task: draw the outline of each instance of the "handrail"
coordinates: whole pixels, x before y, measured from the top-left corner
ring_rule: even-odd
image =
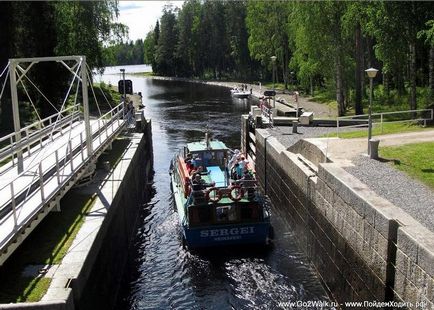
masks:
[[[49,125],[51,125],[52,124],[50,120],[57,117],[62,114],[74,108],[76,108],[80,106],[77,104],[67,108],[62,111],[56,113],[39,121],[35,122],[20,129],[20,133],[25,133],[31,129],[29,128],[36,127],[37,127],[44,123],[44,122],[49,121]],[[16,136],[16,132],[14,132],[0,138],[0,143]]]
[[[75,113],[68,115],[63,118],[58,122],[54,123],[48,127],[45,127],[37,131],[29,132],[27,131],[25,136],[18,142],[12,142],[11,144],[0,149],[0,162],[8,157],[17,153],[27,147],[29,151],[31,145],[38,140],[41,141],[48,137],[47,132],[50,133],[54,130],[58,130],[68,126],[70,122],[74,122],[75,120],[80,119],[80,112],[75,112]]]
[[[416,110],[412,110],[398,111],[389,112],[371,113],[372,124],[379,123],[383,129],[383,123],[390,123],[409,122],[424,121],[424,125],[426,125],[426,121],[430,120],[434,120],[434,109],[420,109]],[[362,124],[345,126],[341,126],[340,121],[345,120],[351,120],[358,121],[356,120],[367,122],[369,118],[369,114],[360,114],[362,115],[343,116],[336,118],[337,124],[337,134],[339,138],[339,131],[341,127],[350,128],[366,127],[367,123]],[[431,116],[427,117],[410,118],[399,120],[384,121],[384,116],[387,115],[410,114],[419,113],[421,115],[428,112]],[[379,117],[380,121],[375,122],[375,117]]]
[[[59,161],[65,160],[64,165],[65,167],[68,163],[70,161],[66,158],[70,155],[72,159],[72,155],[73,149],[70,150],[71,154],[66,154],[65,157],[58,157],[58,150],[67,146],[71,146],[71,141],[75,138],[82,136],[82,132],[68,139],[70,140],[60,146],[55,150],[48,154],[43,157],[47,158],[54,154],[56,159],[56,163],[52,166],[46,167],[44,171],[48,171],[54,168],[59,166]],[[105,114],[106,115],[111,115],[112,117],[111,121],[108,122],[101,128],[106,130],[111,125],[117,120],[119,121],[122,116],[123,112],[123,107],[121,103]],[[0,188],[0,192],[11,186],[13,187],[13,183],[17,181],[21,177],[29,173],[29,171],[33,171],[35,168],[42,169],[42,164],[39,162],[30,166],[24,171],[20,173],[13,179],[7,184]],[[21,194],[26,191],[32,186],[34,182],[32,182],[20,191],[17,193],[13,193],[16,195]],[[13,200],[13,196],[10,200],[6,201],[6,203],[0,206],[0,211]],[[99,136],[102,132],[100,126],[99,128]],[[79,146],[82,143],[82,138],[80,138]],[[88,154],[88,158],[90,158],[92,154]],[[76,171],[77,167],[71,171]],[[76,149],[78,145],[73,148]],[[98,123],[101,118],[98,119]],[[41,179],[41,176],[38,177]]]

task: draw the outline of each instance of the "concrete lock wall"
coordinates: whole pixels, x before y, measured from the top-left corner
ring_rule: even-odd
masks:
[[[153,154],[151,122],[144,121],[141,127],[143,134],[130,134],[131,141],[124,152],[120,161],[109,173],[98,187],[96,200],[88,214],[85,221],[53,277],[48,291],[40,302],[9,304],[0,305],[0,309],[52,309],[56,310],[89,309],[108,309],[113,308],[120,285],[120,279],[128,257],[128,250],[133,238],[140,207],[147,198],[148,193],[147,186],[153,172]]]
[[[256,168],[259,184],[263,191],[270,196],[275,212],[274,216],[280,216],[294,229],[298,244],[311,260],[331,294],[339,301],[399,301],[411,302],[407,306],[412,309],[420,305],[432,308],[434,299],[434,235],[406,213],[389,202],[373,193],[367,186],[349,174],[337,164],[320,162],[324,155],[321,150],[315,148],[307,142],[302,142],[297,146],[289,149],[303,154],[297,154],[289,151],[265,130],[256,129]],[[314,169],[305,162],[315,163],[318,169]]]
[[[117,299],[117,294],[121,284],[120,280],[128,257],[129,248],[132,242],[141,205],[148,199],[148,180],[152,177],[153,165],[153,154],[151,122],[144,123],[143,135],[140,140],[132,140],[132,144],[137,144],[136,149],[132,157],[121,160],[130,160],[128,167],[122,179],[121,183],[111,204],[113,212],[109,213],[101,230],[101,246],[92,267],[91,273],[84,276],[76,291],[82,294],[76,294],[73,285],[74,299],[78,309],[112,309]],[[125,154],[127,158],[131,154]]]

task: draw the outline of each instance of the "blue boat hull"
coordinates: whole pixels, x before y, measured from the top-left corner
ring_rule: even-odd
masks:
[[[224,225],[193,228],[183,227],[186,243],[189,248],[198,248],[222,246],[250,244],[268,244],[271,224],[267,222],[255,223],[246,223],[234,225]]]

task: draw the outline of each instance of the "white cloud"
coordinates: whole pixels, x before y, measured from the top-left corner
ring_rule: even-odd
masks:
[[[129,27],[129,39],[134,41],[140,38],[144,39],[147,33],[155,27],[156,22],[161,16],[164,5],[166,5],[170,3],[177,7],[181,7],[184,1],[119,1],[119,10],[120,12],[118,22],[125,24]]]

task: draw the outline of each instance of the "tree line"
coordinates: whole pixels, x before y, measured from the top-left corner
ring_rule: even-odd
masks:
[[[103,62],[105,66],[127,65],[131,65],[142,64],[145,62],[144,55],[144,43],[142,39],[138,39],[134,41],[121,42],[117,44],[106,47],[103,51]]]
[[[375,83],[382,83],[382,90],[386,101],[395,93],[408,96],[409,109],[417,109],[417,87],[423,87],[429,91],[432,100],[434,93],[434,2],[402,1],[398,2],[386,1],[320,1],[316,2],[300,1],[233,1],[187,0],[180,9],[166,6],[160,19],[144,40],[144,62],[152,65],[155,74],[172,76],[223,79],[230,78],[249,80],[270,80],[273,68],[271,56],[276,56],[277,79],[283,82],[286,89],[290,83],[312,94],[321,87],[328,87],[334,91],[339,115],[343,115],[349,106],[353,106],[357,115],[363,113],[362,99],[366,97],[365,91],[367,82],[365,68],[374,67],[380,70]]]
[[[28,2],[0,1],[0,67],[2,71],[10,58],[58,56],[65,55],[86,55],[89,68],[99,68],[103,66],[103,42],[115,42],[125,35],[127,29],[124,25],[113,23],[114,17],[118,15],[118,5],[116,0],[106,0],[102,1],[90,1]],[[57,108],[62,104],[59,98],[63,98],[65,87],[69,81],[71,75],[60,65],[53,65],[46,63],[41,63],[35,65],[29,73],[32,80],[53,103]],[[4,131],[13,128],[9,87],[8,82],[1,100],[0,129]],[[40,93],[29,88],[29,92],[41,117],[51,115],[54,109],[43,100]],[[1,82],[5,81],[3,76]]]

